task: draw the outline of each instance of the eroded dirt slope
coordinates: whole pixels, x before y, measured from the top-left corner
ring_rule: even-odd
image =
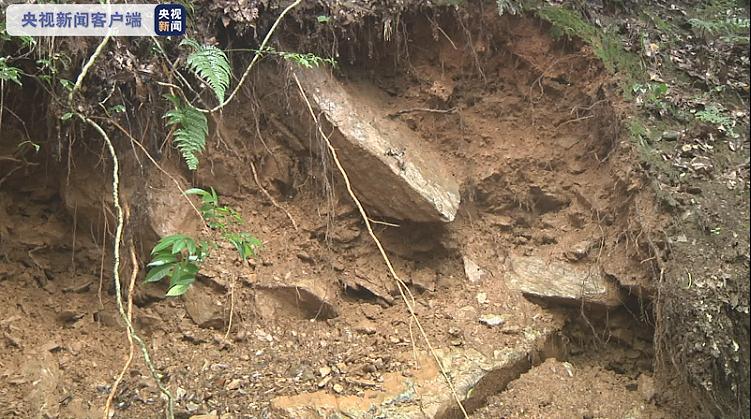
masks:
[[[604,70],[583,46],[553,41],[546,25],[532,19],[488,16],[469,30],[454,22],[433,23],[423,15],[413,16],[404,43],[409,56],[393,56],[391,45],[377,46],[372,54],[345,54],[335,74],[349,93],[376,116],[402,123],[420,139],[389,156],[406,160],[426,149],[439,156],[460,185],[462,203],[452,224],[422,224],[390,220],[375,227],[396,267],[417,294],[416,310],[432,343],[445,357],[469,407],[475,408],[545,357],[557,357],[534,369],[478,413],[478,418],[528,413],[548,417],[569,417],[571,410],[609,417],[603,406],[644,417],[660,417],[659,398],[642,396],[653,354],[647,304],[653,290],[649,254],[639,234],[659,221],[632,165],[628,147],[619,137],[619,111]],[[303,109],[287,108],[295,89],[264,90],[264,74],[279,74],[275,63],[269,62],[241,100],[222,115],[194,183],[214,187],[248,220],[247,228],[265,242],[259,258],[246,268],[226,248],[219,251],[189,295],[181,299],[164,299],[160,287],[139,285],[135,320],[184,417],[214,411],[234,417],[310,417],[311,409],[366,418],[369,412],[420,412],[453,417],[458,414],[379,256],[314,131],[300,132],[296,121],[306,116]],[[66,418],[98,414],[127,349],[108,286],[110,255],[105,254],[104,285],[99,293],[103,219],[80,220],[62,208],[57,175],[33,167],[16,175],[3,193],[3,255],[0,294],[4,347],[0,349],[3,389],[0,394],[4,416],[59,415]],[[614,286],[625,308],[609,309],[574,296],[528,300],[519,288],[510,287],[511,263],[523,257],[595,273],[586,279]],[[122,383],[114,412],[122,417],[157,416],[163,407],[156,388],[139,362]],[[553,393],[564,397],[563,382],[575,388],[596,388],[586,401],[578,396],[553,404],[549,395],[524,391],[528,386],[555,385]],[[106,192],[107,168],[71,167],[72,171]],[[231,282],[235,284],[233,329],[225,340]],[[251,162],[261,185],[288,211],[298,227],[258,189]],[[596,343],[620,355],[612,358],[589,351]],[[124,176],[125,188],[142,188],[140,178]],[[146,239],[135,237],[138,255],[145,255]],[[167,186],[148,181],[145,188]]]

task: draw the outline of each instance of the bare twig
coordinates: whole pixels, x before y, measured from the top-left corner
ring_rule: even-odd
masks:
[[[395,117],[404,114],[418,112],[436,113],[443,114],[449,114],[456,113],[457,109],[456,107],[451,107],[453,108],[445,109],[419,108],[411,108],[402,110],[388,114],[389,117]]]
[[[595,116],[593,115],[587,115],[585,116],[568,120],[560,123],[554,127],[559,128],[570,123],[573,123],[592,118]]]
[[[324,132],[312,107],[294,71],[292,75],[296,83],[300,93],[316,125],[317,129],[325,143],[345,183],[349,195],[356,205],[363,220],[370,236],[375,243],[391,275],[395,280],[401,297],[405,303],[408,310],[429,350],[435,361],[464,417],[468,419],[469,417],[444,366],[433,347],[414,310],[414,306],[415,302],[414,297],[408,287],[400,278],[396,272],[380,241],[375,234],[371,224],[370,219],[365,210],[352,188],[349,177],[338,158],[337,153],[328,137]]]

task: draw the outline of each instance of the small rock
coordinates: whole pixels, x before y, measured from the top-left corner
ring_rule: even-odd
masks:
[[[367,320],[363,320],[354,327],[354,330],[359,333],[367,334],[368,335],[375,334],[376,332],[376,324],[371,321]]]
[[[76,341],[72,343],[71,343],[69,347],[70,352],[75,355],[79,353],[81,351],[83,347],[83,343],[80,341]]]
[[[410,275],[410,282],[414,285],[420,289],[428,291],[435,291],[437,275],[434,271],[423,269],[424,270],[419,270]]]
[[[76,322],[82,318],[84,314],[79,312],[68,310],[62,310],[58,315],[58,319],[63,323],[68,324],[72,324]]]
[[[566,372],[566,373],[569,377],[573,377],[574,375],[573,371],[574,371],[573,365],[568,362],[563,362],[562,365]]]
[[[654,381],[653,377],[642,373],[637,380],[638,390],[646,402],[650,402],[654,398],[656,394],[656,390]]]
[[[317,383],[317,385],[319,388],[323,388],[324,387],[329,383],[332,378],[331,376],[327,376],[325,377]]]
[[[319,371],[321,377],[325,377],[329,375],[331,373],[332,369],[329,367],[325,366],[320,368]]]
[[[394,335],[390,335],[392,336],[389,336],[389,342],[393,344],[397,344],[401,342],[401,339],[398,337]]]
[[[662,134],[662,139],[669,141],[674,141],[678,140],[681,136],[681,132],[680,131],[668,130],[669,131],[664,131]]]
[[[344,362],[340,362],[336,364],[336,368],[340,371],[339,372],[343,374],[347,372],[347,367],[345,363]]]
[[[453,346],[461,346],[463,343],[464,342],[460,339],[457,338],[450,340],[450,344]]]
[[[260,329],[256,329],[254,332],[254,336],[258,339],[262,341],[265,341],[270,343],[273,342],[273,338],[271,335]]]
[[[241,329],[235,334],[234,339],[237,342],[242,342],[246,340],[247,338],[247,333],[245,329]]]
[[[273,316],[275,311],[283,311],[287,313],[293,310],[300,317],[306,319],[326,319],[338,317],[338,310],[334,303],[336,295],[336,290],[324,281],[317,281],[312,278],[300,277],[289,277],[269,285],[263,284],[259,285],[256,294],[257,303],[266,306],[267,317]]]
[[[98,311],[93,314],[94,320],[98,323],[103,326],[116,328],[120,327],[121,323],[120,319],[118,315],[112,312],[108,311]]]
[[[488,301],[487,293],[483,292],[481,292],[476,295],[476,299],[479,304],[486,304]]]
[[[680,243],[687,243],[688,241],[688,239],[686,235],[682,234],[678,235],[674,238],[674,240],[675,242]]]
[[[462,331],[459,329],[455,327],[451,327],[450,329],[449,327],[448,333],[452,336],[458,337],[462,335]]]
[[[588,254],[591,247],[591,243],[587,241],[583,241],[576,244],[570,249],[564,252],[564,257],[570,261],[575,262],[585,258]]]
[[[510,231],[513,227],[514,221],[511,217],[503,215],[488,214],[487,216],[492,226],[499,227],[500,230],[506,231]]]
[[[21,341],[17,338],[6,332],[3,332],[3,335],[6,340],[7,344],[11,346],[20,349],[22,348]]]
[[[483,269],[472,260],[465,256],[463,259],[465,274],[468,280],[472,283],[477,283],[483,279],[487,274]]]
[[[305,262],[314,262],[314,260],[312,256],[306,252],[305,251],[301,251],[297,253],[297,257],[301,260]]]
[[[226,385],[226,389],[229,390],[236,390],[240,388],[241,386],[241,380],[239,379],[233,379]]]
[[[334,384],[333,389],[336,393],[341,394],[344,390],[344,389],[342,385],[337,383],[338,384]]]
[[[477,316],[477,309],[472,306],[464,306],[457,311],[454,317],[458,320],[467,321],[473,321]]]
[[[62,345],[58,342],[54,341],[51,341],[41,346],[40,349],[44,352],[56,352],[62,349]]]
[[[213,291],[211,287],[196,281],[183,297],[185,304],[185,309],[188,315],[199,327],[208,328],[221,329],[224,325],[224,311],[222,306],[219,302],[220,298],[214,296]]]
[[[502,327],[501,331],[502,333],[511,335],[520,333],[521,332],[521,328],[516,325],[512,325],[506,324]]]
[[[190,401],[188,402],[187,402],[185,406],[186,410],[190,413],[195,412],[200,408],[200,405],[194,402]]]
[[[364,316],[369,319],[375,320],[381,315],[382,309],[380,306],[373,304],[366,303],[361,305],[361,310]]]
[[[502,325],[505,321],[501,315],[495,314],[485,314],[481,315],[479,319],[480,323],[484,324],[491,327]]]

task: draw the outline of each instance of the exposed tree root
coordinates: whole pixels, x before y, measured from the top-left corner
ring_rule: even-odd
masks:
[[[135,348],[131,334],[127,334],[129,345],[129,352],[128,357],[122,369],[113,384],[105,405],[103,416],[104,419],[109,419],[109,414],[112,403],[116,395],[117,389],[124,376],[130,367],[134,356]],[[138,266],[138,261],[136,255],[135,247],[132,241],[130,243],[130,253],[132,269],[129,285],[127,299],[127,317],[132,323],[133,299],[134,284],[139,271]]]
[[[123,209],[120,203],[119,190],[119,162],[116,151],[109,137],[100,125],[93,120],[80,114],[77,114],[83,121],[93,127],[102,137],[106,145],[112,159],[112,192],[113,202],[116,212],[116,227],[114,241],[113,260],[113,276],[115,288],[117,306],[121,319],[125,322],[128,334],[139,346],[143,354],[144,361],[161,392],[167,400],[166,417],[169,419],[174,419],[173,404],[173,398],[170,392],[163,384],[160,376],[152,361],[145,342],[138,336],[126,311],[123,303],[120,276],[119,277],[120,257],[120,243],[122,239],[124,226],[124,218]]]

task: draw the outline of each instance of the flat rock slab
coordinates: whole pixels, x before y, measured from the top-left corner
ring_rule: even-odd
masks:
[[[583,266],[531,256],[511,256],[507,259],[505,280],[508,287],[521,292],[526,295],[539,298],[555,300],[557,302],[579,303],[583,302],[611,307],[620,306],[622,302],[620,289],[617,285],[603,276],[598,266],[591,265]]]
[[[444,378],[430,354],[422,352],[418,354],[419,366],[408,378],[397,372],[383,373],[383,381],[376,384],[374,388],[364,390],[363,396],[337,395],[324,390],[292,396],[281,396],[272,400],[272,409],[275,414],[286,418],[299,419],[344,417],[356,419],[375,418],[446,418],[461,417],[461,413]],[[531,361],[550,340],[557,328],[553,327],[545,330],[526,330],[521,342],[513,347],[500,347],[491,354],[484,354],[474,348],[445,348],[436,350],[438,356],[451,378],[456,392],[466,409],[470,411],[480,406],[486,397],[498,391],[531,367]],[[413,352],[403,354],[404,361],[413,360]]]
[[[256,288],[256,306],[263,317],[270,319],[281,311],[294,314],[303,319],[318,319],[323,320],[338,316],[338,309],[333,303],[336,296],[336,291],[322,281],[309,278],[299,278],[286,283],[279,279],[275,283],[267,284],[258,284]]]
[[[403,124],[387,118],[385,106],[377,104],[368,92],[359,92],[333,77],[327,68],[304,69],[288,64],[296,75],[319,117],[324,130],[330,138],[346,171],[358,195],[368,206],[382,216],[419,222],[448,222],[454,219],[460,201],[459,186],[441,162],[440,156],[425,149],[425,141]],[[310,127],[310,116],[305,107],[305,113],[296,114],[303,126]],[[302,136],[315,132],[313,126]]]

